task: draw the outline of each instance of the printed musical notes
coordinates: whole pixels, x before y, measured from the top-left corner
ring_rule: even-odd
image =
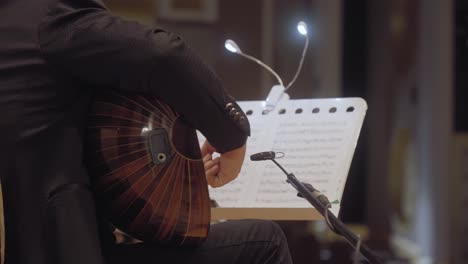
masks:
[[[345,99],[327,99],[291,100],[278,105],[276,111],[264,114],[262,101],[248,101],[239,103],[244,111],[251,113],[248,117],[251,125],[251,136],[248,141],[246,159],[240,175],[235,181],[223,187],[215,189],[210,189],[210,195],[223,207],[286,208],[309,208],[310,206],[306,201],[296,196],[296,192],[293,187],[286,183],[286,175],[270,161],[250,161],[250,155],[258,152],[271,151],[284,153],[284,157],[278,160],[287,171],[294,173],[297,178],[312,185],[327,196],[332,201],[341,199],[349,168],[367,107],[365,101],[359,98],[347,98]],[[333,206],[333,212],[338,214],[339,206]],[[201,142],[205,139],[200,137]]]

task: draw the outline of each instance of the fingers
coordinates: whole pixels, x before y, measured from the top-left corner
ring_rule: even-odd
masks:
[[[209,154],[211,155],[212,154],[217,151],[216,150],[213,146],[212,148],[211,144],[206,140],[205,141],[201,148],[201,153],[203,157],[204,157]]]
[[[204,155],[203,156],[203,163],[205,163],[212,159],[212,155],[210,154],[206,154]]]
[[[234,150],[221,154],[221,156],[215,159],[212,159],[212,154],[216,150],[209,144],[206,140],[202,148],[204,167],[207,181],[210,186],[214,188],[220,187],[232,181],[237,178],[240,172],[243,162],[245,155],[246,145]]]
[[[223,186],[223,185],[227,183],[227,178],[224,173],[220,170],[220,157],[213,159],[211,154],[206,154],[203,159],[206,178],[209,185],[214,188]]]
[[[204,167],[205,171],[212,168],[213,167],[219,165],[220,159],[219,157],[214,159],[211,158],[213,157],[209,154],[205,156],[203,160],[204,163]]]
[[[221,170],[220,172],[219,170],[218,173],[213,175],[207,175],[207,181],[209,185],[213,188],[215,188],[219,187],[223,185],[222,182],[223,182],[222,178],[223,177],[218,174],[222,174]]]
[[[203,159],[205,172],[206,177],[208,184],[213,180],[219,172],[220,167],[219,166],[220,159],[219,157],[214,159],[212,159],[212,155],[208,154],[206,155],[205,155]]]
[[[217,174],[219,173],[219,167],[218,165],[214,165],[214,166],[206,170],[205,169],[206,177],[207,181],[210,186],[213,186],[210,183],[212,182],[214,178],[217,178]]]

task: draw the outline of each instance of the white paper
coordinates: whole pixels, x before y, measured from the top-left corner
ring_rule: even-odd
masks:
[[[210,197],[216,200],[221,207],[264,208],[310,208],[310,204],[305,200],[296,196],[297,192],[292,186],[286,183],[286,176],[272,161],[250,161],[250,154],[266,151],[284,152],[285,156],[277,160],[287,171],[292,173],[300,180],[311,184],[328,197],[330,201],[341,201],[342,194],[353,155],[367,108],[366,102],[360,98],[335,98],[327,99],[291,100],[283,102],[272,112],[262,115],[264,101],[247,101],[238,103],[246,113],[253,110],[253,114],[248,115],[251,126],[251,136],[247,143],[247,155],[240,176],[230,184],[216,189],[210,188]],[[337,214],[339,210],[339,204],[333,204],[332,213]],[[200,143],[204,141],[203,135],[199,134]],[[319,113],[313,113],[313,109],[319,109]],[[297,109],[302,109],[302,113],[296,113]],[[350,107],[354,108],[352,112],[347,111]],[[330,112],[334,107],[336,112]]]

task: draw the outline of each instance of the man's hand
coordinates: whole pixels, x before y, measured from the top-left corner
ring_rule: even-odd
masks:
[[[212,147],[208,141],[205,141],[202,147],[201,151],[203,158],[207,180],[209,185],[214,188],[220,187],[230,182],[235,179],[239,174],[244,160],[246,149],[245,143],[242,147],[222,154],[218,158],[212,159],[212,154],[217,150],[213,147]]]

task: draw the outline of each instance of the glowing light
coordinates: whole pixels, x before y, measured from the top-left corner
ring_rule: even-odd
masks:
[[[299,33],[305,36],[308,34],[307,27],[306,23],[304,21],[300,21],[297,26],[297,29]]]
[[[231,52],[236,53],[241,53],[241,51],[237,44],[233,41],[234,40],[229,39],[227,40],[226,40],[225,44],[225,48]]]

